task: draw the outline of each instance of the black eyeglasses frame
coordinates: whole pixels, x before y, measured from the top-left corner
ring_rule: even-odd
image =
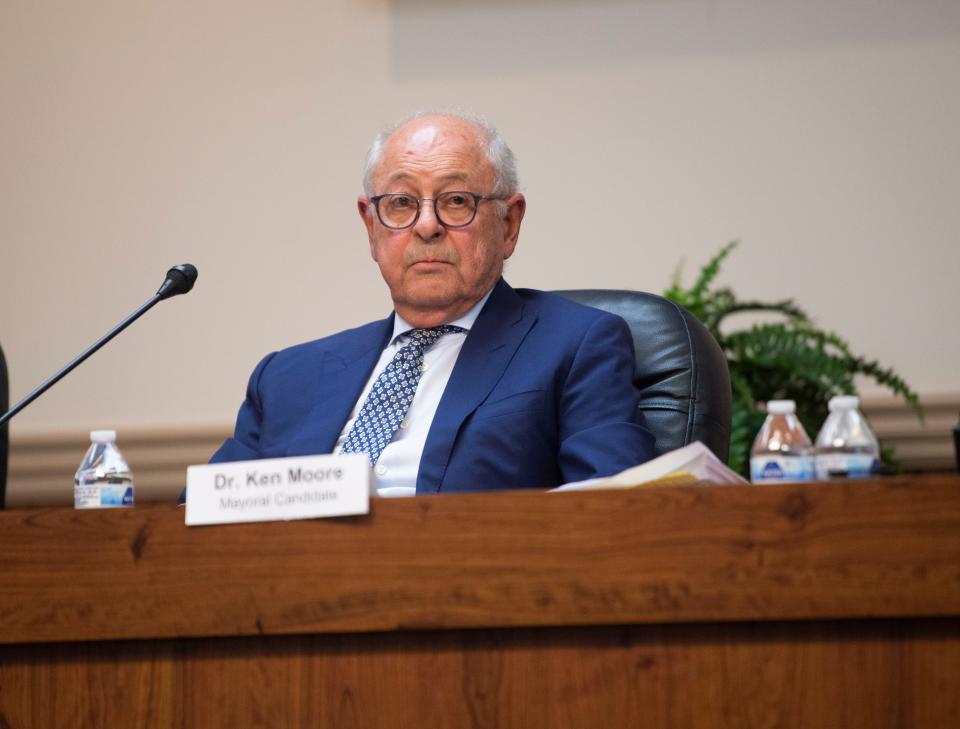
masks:
[[[443,192],[437,195],[465,195],[471,197],[474,201],[473,214],[467,222],[458,224],[449,224],[444,221],[436,206],[436,198],[418,198],[407,193],[386,193],[369,198],[374,205],[378,219],[383,226],[392,230],[403,230],[414,226],[419,219],[423,202],[428,201],[434,203],[434,214],[440,224],[447,228],[462,228],[468,226],[475,220],[479,207],[480,202],[487,200],[505,200],[502,196],[488,195],[481,195],[468,191],[453,190]],[[396,195],[409,197],[417,202],[417,210],[411,222],[403,226],[394,226],[386,223],[383,219],[380,212],[380,201],[385,198]]]

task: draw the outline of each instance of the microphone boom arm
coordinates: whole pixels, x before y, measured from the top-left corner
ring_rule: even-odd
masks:
[[[0,427],[22,410],[116,336],[162,299],[157,293],[154,296],[103,336],[59,371],[39,386],[6,413],[0,417]]]
[[[197,277],[197,269],[190,264],[181,264],[170,269],[164,282],[156,294],[59,371],[39,386],[11,409],[0,417],[0,429],[12,418],[17,414],[135,321],[158,302],[170,297],[189,292],[192,288]]]

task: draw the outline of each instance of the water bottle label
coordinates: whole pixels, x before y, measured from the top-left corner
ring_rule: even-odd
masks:
[[[123,483],[116,485],[103,485],[100,489],[100,505],[103,507],[113,507],[132,506],[132,488]]]
[[[74,489],[74,509],[133,507],[134,501],[133,486],[128,482],[115,484],[91,483],[93,484],[76,485]]]
[[[832,478],[867,478],[874,474],[878,467],[878,462],[874,455],[870,454],[834,453],[830,454],[821,454],[816,457],[816,463],[817,479],[826,480]]]
[[[814,479],[814,471],[812,459],[805,457],[776,455],[771,454],[751,457],[751,479],[752,483],[805,481]]]
[[[74,502],[75,509],[100,508],[100,489],[98,485],[77,485],[74,490],[75,504]]]

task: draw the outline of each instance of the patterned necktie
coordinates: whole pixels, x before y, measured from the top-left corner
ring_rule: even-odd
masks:
[[[368,453],[372,465],[376,463],[383,450],[389,443],[412,403],[422,374],[424,354],[426,350],[445,334],[466,331],[460,327],[445,325],[426,329],[414,329],[407,332],[410,341],[400,349],[375,381],[348,435],[340,449],[340,453]]]

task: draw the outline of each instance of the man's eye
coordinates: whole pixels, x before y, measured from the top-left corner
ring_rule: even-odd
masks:
[[[405,195],[393,196],[386,197],[383,201],[386,205],[387,209],[393,212],[401,212],[416,208],[417,203],[416,199]]]
[[[452,195],[447,197],[446,202],[448,206],[457,207],[461,207],[467,204],[467,198],[462,195]]]

